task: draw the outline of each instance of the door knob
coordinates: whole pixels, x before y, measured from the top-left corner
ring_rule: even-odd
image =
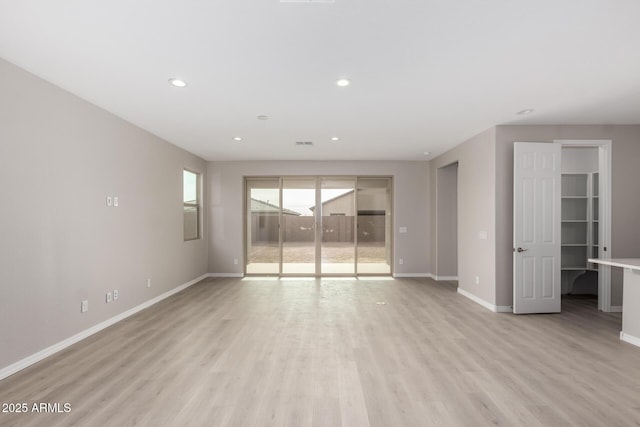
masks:
[[[529,249],[524,249],[520,247],[517,248],[517,252],[519,252],[519,253],[527,251]]]

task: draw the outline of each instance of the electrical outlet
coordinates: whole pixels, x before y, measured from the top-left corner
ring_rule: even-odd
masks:
[[[113,290],[113,299],[114,301],[118,299],[119,295],[119,291],[120,290],[117,289]]]
[[[151,287],[151,280],[152,279],[148,278],[146,280],[146,287],[149,288]]]
[[[238,265],[238,260],[239,259],[235,258],[233,260],[234,265]]]
[[[113,298],[113,296],[112,292],[107,292],[106,295],[106,303],[108,303],[112,302]]]
[[[113,205],[114,207],[118,207],[119,205],[119,198],[118,196],[114,196],[113,199]]]
[[[83,313],[87,312],[89,308],[88,305],[88,300],[83,300],[81,303],[81,313]]]
[[[479,276],[475,276],[475,284],[478,284],[476,285],[480,284],[480,278]]]
[[[403,265],[404,261],[403,258],[399,258],[399,265]]]

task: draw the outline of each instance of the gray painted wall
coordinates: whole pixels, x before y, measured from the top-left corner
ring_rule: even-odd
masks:
[[[207,272],[206,239],[183,242],[182,191],[182,171],[184,167],[206,173],[206,162],[180,149],[0,59],[0,270],[0,271],[0,369],[153,298]],[[106,208],[105,195],[117,195],[121,199],[119,208]],[[119,288],[119,300],[105,304],[105,292]],[[80,314],[80,302],[89,299],[89,312]],[[152,288],[146,288],[146,278],[152,278]]]
[[[496,276],[495,251],[495,233],[496,215],[495,206],[496,194],[495,169],[496,165],[495,146],[495,128],[491,128],[432,160],[430,173],[431,178],[430,210],[432,219],[431,226],[431,236],[437,235],[438,222],[435,220],[438,206],[437,199],[437,169],[458,161],[458,287],[491,304],[495,304]],[[440,255],[437,239],[431,239],[431,253]],[[486,232],[487,240],[480,239],[480,232]],[[479,285],[475,281],[475,276],[479,276]],[[442,256],[447,253],[446,247]]]
[[[425,274],[430,272],[429,221],[428,199],[429,195],[429,166],[427,162],[383,161],[238,161],[234,162],[208,162],[208,196],[209,204],[206,210],[206,214],[211,225],[209,236],[209,272],[220,274],[239,274],[243,272],[243,176],[361,175],[394,176],[394,249],[395,265],[394,272],[398,274]],[[400,226],[407,227],[407,233],[397,233]],[[404,259],[404,265],[397,264],[399,257]],[[238,259],[238,264],[234,266],[233,259]]]
[[[636,188],[640,178],[640,125],[551,125],[549,126],[497,126],[496,131],[496,181],[497,187],[496,222],[501,225],[497,228],[496,243],[497,280],[496,285],[497,305],[511,305],[512,300],[513,194],[513,143],[517,141],[540,142],[551,142],[558,139],[612,139],[612,228],[611,257],[640,257],[640,227],[638,227],[640,215],[640,193]],[[612,268],[612,305],[621,305],[621,294],[622,272],[618,269]]]

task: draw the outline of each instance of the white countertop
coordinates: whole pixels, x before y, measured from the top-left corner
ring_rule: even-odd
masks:
[[[634,270],[640,270],[640,258],[622,258],[600,259],[596,258],[594,259],[589,259],[588,262],[599,264],[612,266],[626,268]]]

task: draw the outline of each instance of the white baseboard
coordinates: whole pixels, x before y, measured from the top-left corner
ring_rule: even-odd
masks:
[[[205,277],[220,278],[228,277],[233,278],[240,278],[244,277],[244,273],[208,273]]]
[[[458,280],[458,276],[438,276],[431,273],[396,273],[392,276],[395,277],[427,277],[437,281],[456,281]]]
[[[614,312],[619,313],[623,312],[623,307],[621,306],[610,306],[610,311],[608,312]]]
[[[636,346],[640,347],[640,338],[630,335],[621,331],[620,334],[620,338],[621,340]]]
[[[469,292],[462,289],[458,286],[457,292],[493,312],[501,313],[506,312],[512,312],[512,306],[497,306],[486,301]]]
[[[394,272],[393,277],[399,277],[397,278],[404,277],[429,277],[433,278],[433,275],[430,273],[395,273]]]
[[[205,274],[199,277],[170,290],[156,297],[102,322],[94,326],[29,356],[1,369],[0,370],[0,380],[5,378],[58,352],[100,331],[124,319],[161,301],[205,279],[209,275]]]
[[[458,281],[458,276],[431,276],[437,281]]]

